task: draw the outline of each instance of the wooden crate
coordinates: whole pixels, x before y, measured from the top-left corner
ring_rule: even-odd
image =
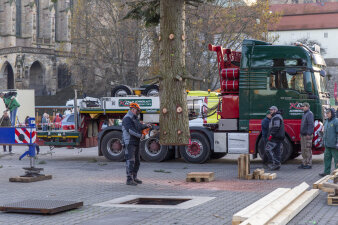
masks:
[[[214,180],[214,172],[190,172],[192,173],[188,173],[187,176],[186,181],[189,182],[209,182]]]
[[[328,205],[337,206],[338,206],[338,195],[333,195],[329,194],[327,198],[327,201]]]

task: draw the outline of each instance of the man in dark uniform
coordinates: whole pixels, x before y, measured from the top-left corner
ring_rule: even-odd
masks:
[[[283,117],[282,119],[281,113],[276,106],[273,106],[269,108],[272,117],[269,126],[269,135],[265,150],[268,152],[269,160],[270,158],[272,162],[272,166],[269,168],[272,170],[279,170],[281,165],[281,153],[280,148],[283,141],[285,137],[285,131]]]
[[[138,184],[142,184],[142,181],[137,178],[137,174],[140,166],[140,155],[139,148],[140,140],[144,139],[144,135],[142,134],[142,130],[148,127],[151,127],[151,125],[144,125],[139,122],[138,116],[141,112],[140,107],[137,103],[130,103],[130,109],[127,114],[123,117],[122,123],[123,141],[125,150],[126,166],[127,180],[126,184],[135,186]]]
[[[262,120],[261,124],[262,130],[262,138],[264,145],[264,150],[268,140],[269,124],[270,124],[271,116],[270,111],[267,111],[266,113],[266,117]],[[266,166],[268,165],[268,161],[269,159],[265,150],[262,155],[263,165]]]

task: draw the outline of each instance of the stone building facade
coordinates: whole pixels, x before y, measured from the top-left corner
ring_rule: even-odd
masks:
[[[69,67],[69,59],[71,47],[71,18],[72,0],[60,0],[56,1],[48,0],[0,0],[0,90],[9,89],[35,89],[37,96],[48,95],[53,95],[59,90],[70,85],[72,81],[71,73]]]

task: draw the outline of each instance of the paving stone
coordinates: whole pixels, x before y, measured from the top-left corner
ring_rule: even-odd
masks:
[[[188,225],[207,224],[231,224],[232,215],[279,187],[285,187],[292,188],[304,181],[310,185],[320,178],[317,174],[323,171],[323,155],[314,157],[313,170],[300,170],[296,168],[301,162],[300,158],[293,160],[282,166],[281,170],[277,172],[277,179],[264,181],[256,180],[237,180],[237,155],[230,155],[225,158],[204,164],[188,164],[181,160],[158,163],[141,162],[139,177],[143,180],[144,184],[133,187],[125,186],[125,164],[121,162],[110,162],[102,157],[97,157],[97,148],[83,149],[82,153],[75,149],[69,149],[63,148],[55,149],[53,154],[48,154],[48,148],[43,147],[37,161],[43,161],[47,163],[39,166],[45,168],[45,174],[53,174],[53,179],[34,183],[10,183],[7,178],[23,174],[22,167],[29,165],[29,161],[26,157],[22,161],[18,160],[19,155],[24,152],[24,148],[14,147],[15,155],[0,157],[0,174],[0,205],[27,199],[51,199],[83,201],[85,205],[79,209],[50,216],[0,213],[0,224],[58,224],[115,224],[115,220],[120,224],[157,224],[161,225],[168,224]],[[198,206],[185,210],[171,209],[140,209],[112,208],[93,206],[94,204],[125,196],[126,195],[155,195],[196,196],[216,197],[217,198]],[[326,192],[321,194],[299,213],[289,224],[338,224],[337,207],[327,206],[326,201]],[[206,183],[188,183],[184,181],[188,172],[215,172],[215,181]],[[261,167],[261,160],[254,160],[251,164],[252,169]],[[160,169],[171,172],[169,173],[153,172]],[[133,222],[142,220],[142,223]]]

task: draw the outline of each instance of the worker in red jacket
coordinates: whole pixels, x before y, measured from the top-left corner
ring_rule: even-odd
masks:
[[[61,127],[61,122],[62,118],[58,115],[60,114],[56,114],[56,116],[54,120],[55,128],[57,130],[59,130]]]

